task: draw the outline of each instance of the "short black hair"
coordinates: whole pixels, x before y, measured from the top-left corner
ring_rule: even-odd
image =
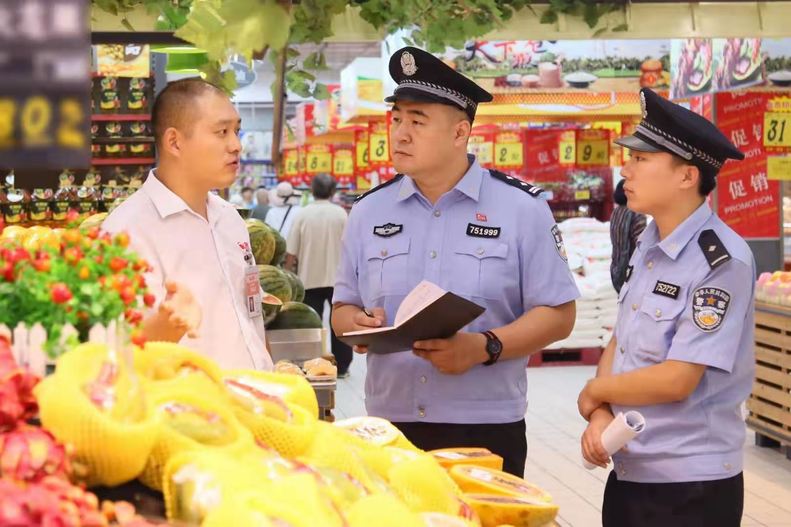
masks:
[[[328,199],[334,194],[337,184],[336,180],[331,176],[327,174],[318,174],[313,179],[311,183],[311,190],[314,198],[323,200]]]
[[[253,190],[252,188],[248,186],[244,186],[241,190],[241,193],[249,192],[253,192]]]
[[[627,206],[627,198],[624,189],[625,180],[621,179],[616,186],[613,196],[614,202],[620,206]]]
[[[699,177],[698,192],[701,197],[706,197],[716,188],[718,169],[703,163],[700,164],[688,161],[679,156],[672,154],[674,162],[677,166],[684,165],[694,166],[694,167],[698,168],[700,176]]]
[[[220,88],[198,77],[183,79],[169,83],[157,96],[152,107],[152,126],[156,143],[158,146],[167,129],[173,127],[183,130],[188,133],[197,113],[191,106],[196,99],[208,93],[225,94]]]

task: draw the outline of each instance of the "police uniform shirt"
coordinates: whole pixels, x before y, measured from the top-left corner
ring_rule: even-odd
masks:
[[[368,307],[384,307],[390,325],[403,298],[423,279],[482,305],[487,311],[462,331],[477,332],[505,326],[537,306],[557,306],[574,300],[580,296],[565,259],[561,237],[546,201],[536,196],[541,190],[514,179],[493,176],[470,156],[470,167],[458,184],[432,205],[407,175],[377,188],[354,205],[347,224],[333,302]],[[483,423],[508,423],[524,419],[527,403],[526,358],[500,361],[492,366],[477,365],[463,375],[442,375],[427,361],[406,350],[402,353],[367,355],[366,406],[368,413],[398,422]]]
[[[628,278],[619,295],[619,312],[615,333],[617,340],[612,373],[619,374],[673,360],[703,365],[707,368],[697,388],[687,399],[680,402],[638,407],[611,405],[614,413],[638,409],[646,419],[646,430],[629,443],[628,449],[613,455],[619,481],[661,483],[718,480],[734,476],[742,471],[742,449],[745,438],[745,428],[740,406],[750,393],[754,371],[753,339],[754,327],[754,260],[748,245],[716,216],[705,203],[660,243],[656,223],[649,225],[641,237],[630,263]]]

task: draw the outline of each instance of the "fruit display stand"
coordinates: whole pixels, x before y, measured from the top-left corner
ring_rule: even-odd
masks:
[[[747,402],[749,413],[747,425],[756,432],[756,443],[760,446],[782,446],[787,457],[791,460],[791,371],[791,308],[758,302],[755,311],[755,349],[756,369],[753,390]]]

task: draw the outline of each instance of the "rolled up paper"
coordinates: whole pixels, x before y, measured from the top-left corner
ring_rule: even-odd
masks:
[[[602,433],[601,440],[603,446],[610,456],[622,449],[627,443],[643,431],[646,425],[645,420],[642,414],[636,411],[629,411],[625,413],[619,412],[612,421]],[[584,468],[591,470],[598,466],[583,459]]]

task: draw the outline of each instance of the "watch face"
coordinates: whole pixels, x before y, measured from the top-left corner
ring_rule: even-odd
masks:
[[[502,346],[500,342],[495,340],[489,339],[487,342],[487,352],[491,354],[499,354],[501,351]]]

